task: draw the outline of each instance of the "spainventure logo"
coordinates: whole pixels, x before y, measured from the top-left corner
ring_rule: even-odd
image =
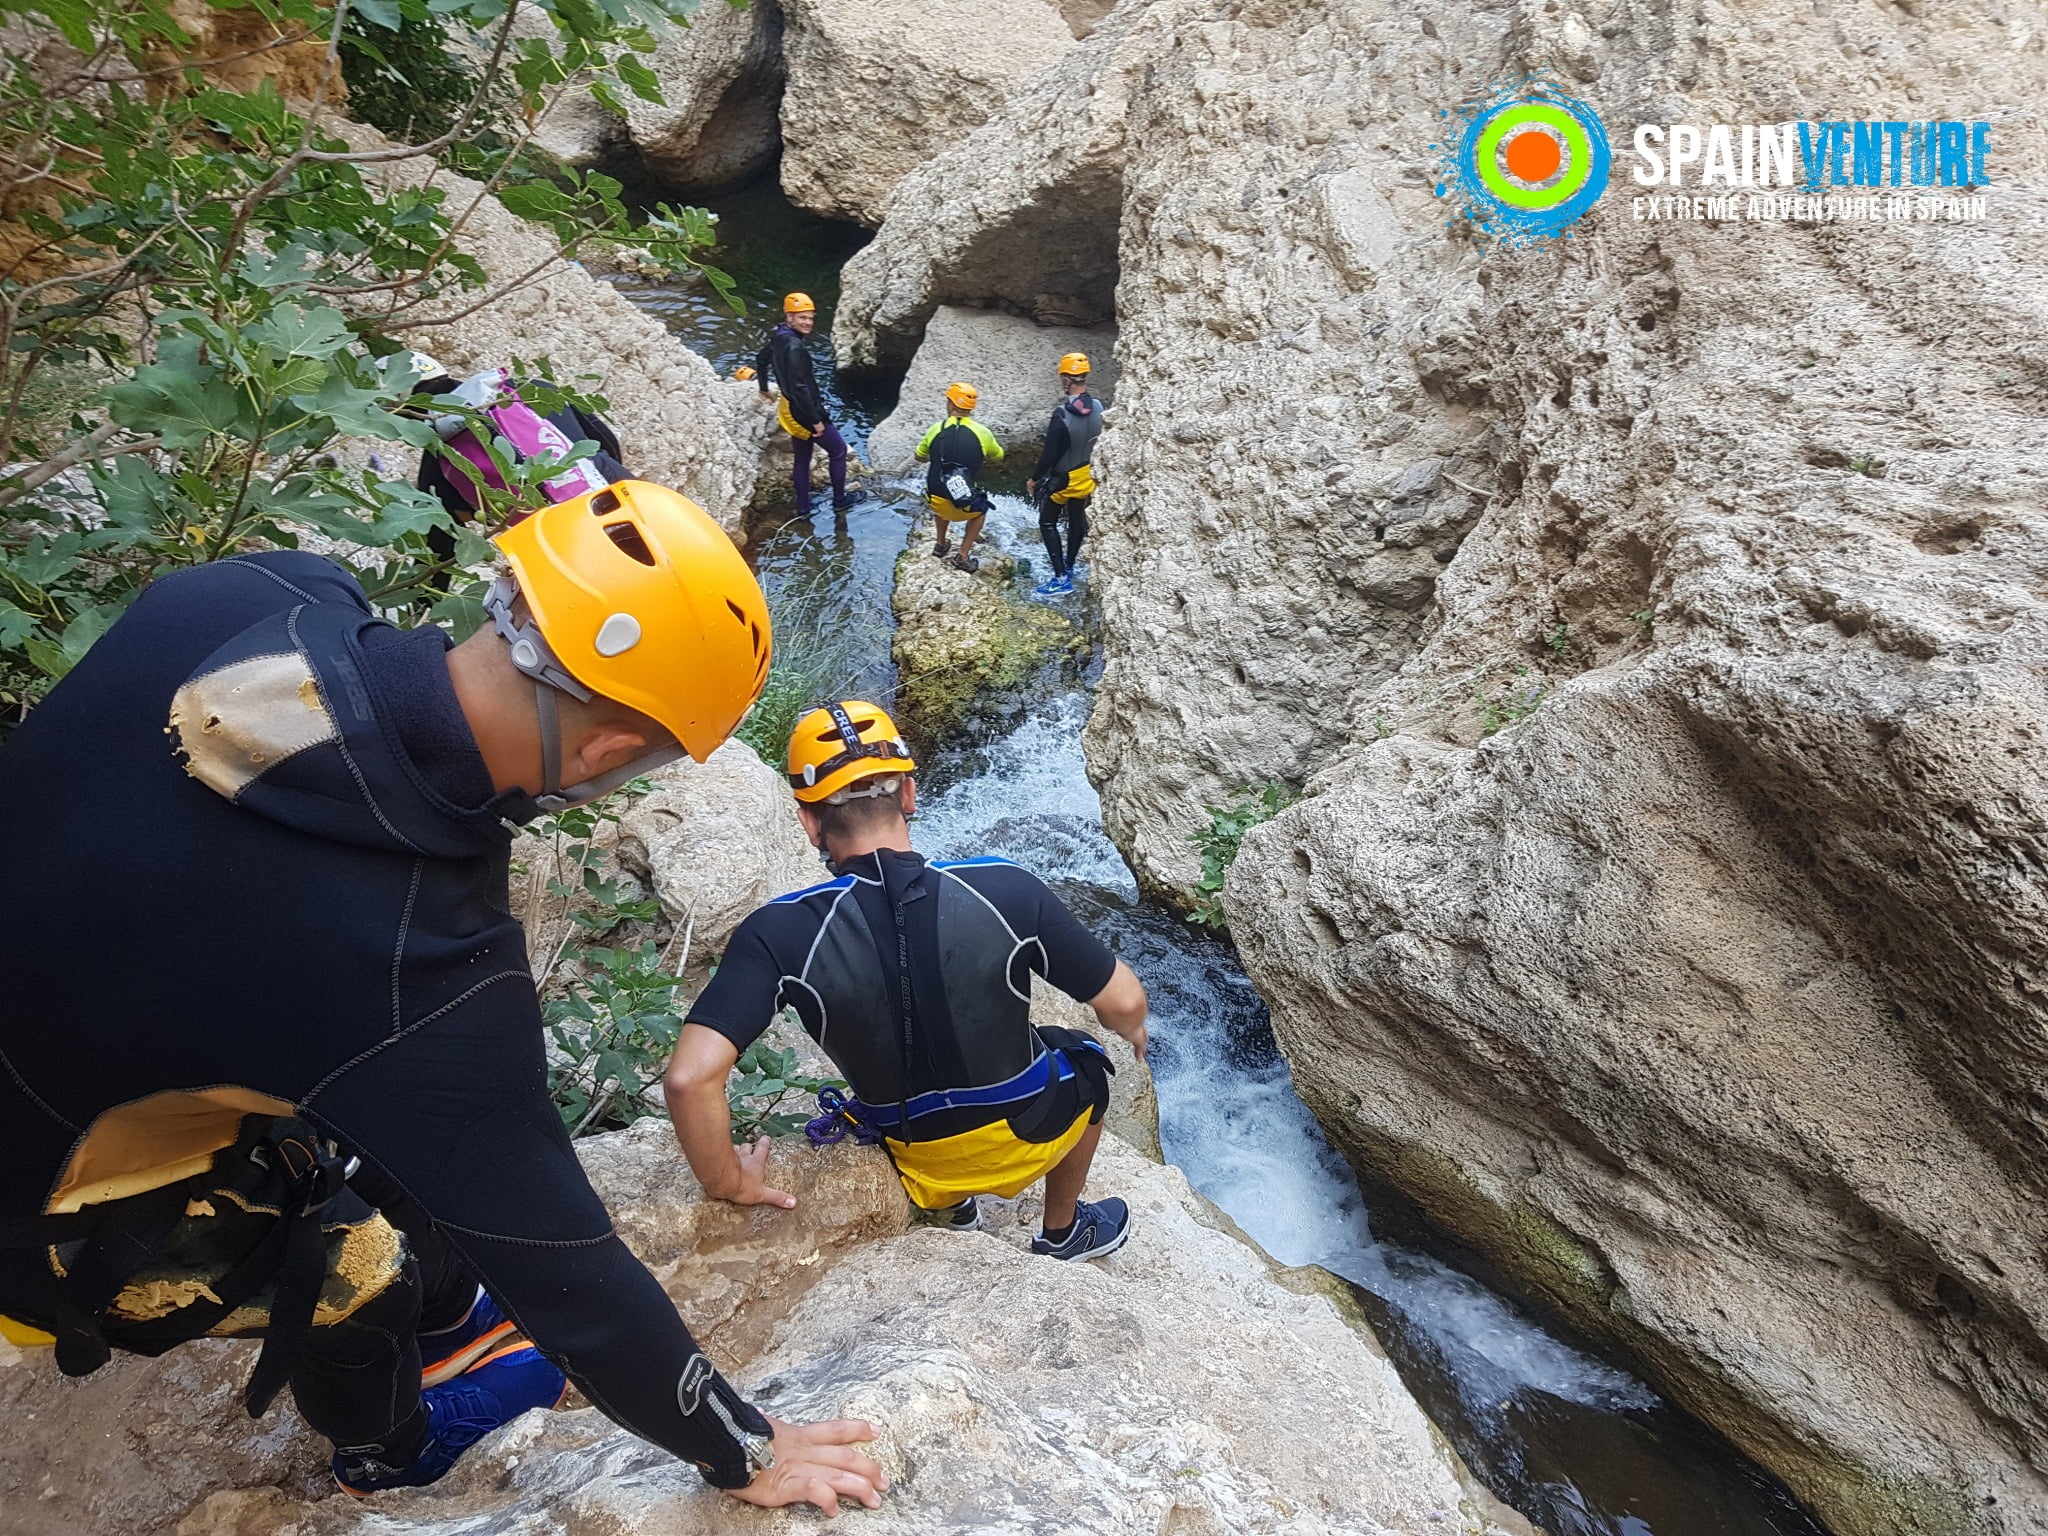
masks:
[[[1444,145],[1446,174],[1436,191],[1459,204],[1458,214],[1496,242],[1510,246],[1563,234],[1593,206],[1607,186],[1611,162],[1610,142],[1598,115],[1588,106],[1544,81],[1521,79],[1444,115],[1459,126],[1454,141]]]

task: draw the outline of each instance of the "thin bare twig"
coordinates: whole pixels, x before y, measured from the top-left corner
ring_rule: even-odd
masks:
[[[102,425],[61,452],[0,484],[0,507],[11,505],[62,473],[83,463],[149,450],[161,445],[162,437],[154,435],[134,442],[108,447],[108,442],[120,429],[118,424],[109,422]]]

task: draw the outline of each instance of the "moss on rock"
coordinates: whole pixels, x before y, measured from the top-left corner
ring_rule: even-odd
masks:
[[[945,738],[977,714],[1002,714],[1001,696],[1025,683],[1056,653],[1084,649],[1087,641],[1073,623],[1057,611],[1022,600],[1014,592],[1015,560],[991,550],[981,556],[981,570],[971,575],[917,547],[905,553],[897,563],[893,607],[898,623],[892,651],[900,675],[897,699],[905,726],[926,740]]]

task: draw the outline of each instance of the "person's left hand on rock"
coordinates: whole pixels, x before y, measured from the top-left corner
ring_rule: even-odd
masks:
[[[836,1516],[843,1498],[876,1510],[890,1482],[880,1465],[851,1446],[876,1439],[877,1429],[865,1420],[845,1419],[806,1425],[791,1424],[772,1418],[774,1465],[758,1474],[748,1486],[726,1490],[733,1498],[768,1509],[809,1502],[831,1517]]]

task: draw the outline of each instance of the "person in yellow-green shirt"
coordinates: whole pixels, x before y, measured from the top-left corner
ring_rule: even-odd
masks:
[[[953,382],[945,391],[947,414],[926,430],[916,447],[916,459],[928,463],[927,500],[939,519],[933,554],[971,573],[979,568],[972,549],[984,526],[990,502],[977,483],[984,464],[1004,458],[1004,450],[985,426],[971,415],[978,403],[978,391],[971,383]],[[951,525],[964,523],[959,553],[950,554]]]

